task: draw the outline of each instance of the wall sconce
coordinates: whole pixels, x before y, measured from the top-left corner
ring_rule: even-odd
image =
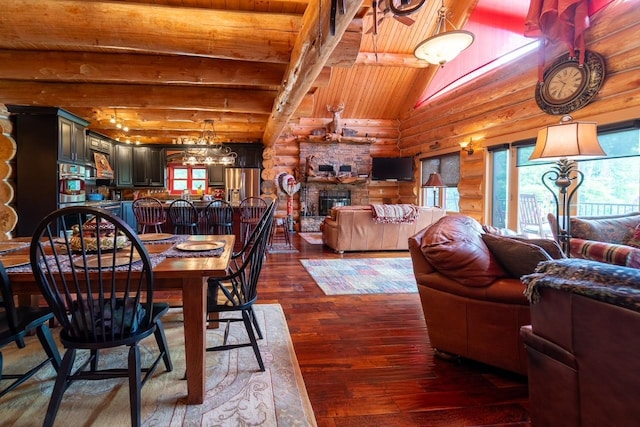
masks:
[[[464,141],[460,142],[460,146],[462,151],[466,151],[468,155],[473,155],[474,153],[474,149],[472,140],[471,139],[467,142],[468,141]]]

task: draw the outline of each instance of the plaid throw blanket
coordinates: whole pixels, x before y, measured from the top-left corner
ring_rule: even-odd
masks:
[[[417,219],[418,213],[418,209],[416,206],[409,204],[371,204],[374,223],[413,223]]]

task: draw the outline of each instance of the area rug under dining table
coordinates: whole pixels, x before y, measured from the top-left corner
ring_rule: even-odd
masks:
[[[142,389],[142,423],[147,426],[238,426],[242,425],[263,426],[316,426],[315,419],[298,365],[282,308],[277,304],[261,304],[253,306],[265,337],[258,342],[267,371],[260,372],[251,347],[206,353],[206,395],[203,405],[186,405],[186,382],[182,379],[185,373],[184,340],[181,309],[173,309],[163,318],[175,370],[167,373],[161,364]],[[66,392],[55,425],[116,426],[130,425],[128,382],[124,379],[101,381],[79,381],[72,384]],[[0,424],[4,426],[30,426],[42,424],[54,382],[54,369],[49,365],[37,373],[35,377],[0,399],[1,417]],[[27,337],[27,347],[21,350],[12,345],[3,349],[4,368],[7,373],[15,372],[44,355],[35,336]],[[152,338],[143,341],[141,352],[143,363],[158,351]],[[232,324],[230,341],[247,341],[244,327]],[[220,342],[224,328],[207,330],[207,339],[211,345]],[[114,359],[115,352],[127,352],[126,348],[119,348],[111,352],[101,352],[101,362],[108,366]],[[81,355],[76,363],[81,363],[87,356]],[[126,360],[126,354],[121,354],[117,360]]]
[[[417,293],[417,287],[410,257],[400,258],[318,259],[305,259],[299,260],[326,295],[362,294],[401,293]]]

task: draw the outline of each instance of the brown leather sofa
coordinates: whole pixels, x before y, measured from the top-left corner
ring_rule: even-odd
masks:
[[[323,244],[328,246],[338,253],[342,253],[346,251],[367,251],[408,250],[408,238],[420,230],[433,223],[447,214],[444,209],[422,207],[418,208],[418,215],[415,221],[411,223],[376,223],[373,219],[373,212],[370,205],[358,205],[354,206],[346,206],[333,208],[330,217],[325,218],[321,226]]]
[[[562,256],[559,246],[552,240],[515,239],[486,233],[477,221],[465,215],[449,215],[409,238],[409,248],[431,345],[438,353],[443,352],[478,361],[521,374],[527,374],[526,352],[520,333],[521,326],[530,324],[529,303],[523,293],[525,288],[519,278],[522,272],[510,271],[527,265],[525,271],[532,272],[538,262],[537,253],[544,261],[553,257],[532,242],[549,245],[548,251],[555,257]],[[494,241],[502,242],[491,250],[487,244]],[[525,252],[516,255],[510,250],[522,248]],[[507,272],[503,266],[511,262],[515,263]],[[500,249],[500,261],[494,253]],[[531,250],[537,251],[533,256]]]
[[[640,323],[640,269],[620,267],[582,259],[567,259],[545,263],[537,273],[523,278],[531,298],[531,325],[521,328],[528,353],[530,410],[532,427],[547,426],[569,427],[640,426],[640,406],[637,401],[640,391],[640,337],[637,330]]]

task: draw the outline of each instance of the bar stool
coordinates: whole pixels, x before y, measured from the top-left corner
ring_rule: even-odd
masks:
[[[169,218],[170,218],[174,228],[174,234],[198,234],[198,227],[199,217],[197,209],[192,202],[184,199],[176,199],[169,206]]]
[[[157,233],[162,233],[162,226],[166,221],[166,215],[162,203],[157,199],[150,197],[144,197],[135,200],[132,205],[133,212],[139,227],[141,226],[141,232],[142,234],[146,233],[147,227],[153,227],[153,230]]]
[[[240,231],[242,242],[245,242],[248,238],[253,228],[259,221],[267,207],[267,203],[264,199],[257,197],[249,197],[242,200],[240,204]]]
[[[205,233],[222,235],[227,234],[233,234],[233,208],[229,203],[223,200],[215,200],[208,204],[204,211],[204,216],[206,224],[206,229]]]
[[[287,247],[291,248],[292,244],[289,231],[286,217],[278,216],[273,219],[272,227],[269,240],[269,247],[272,247],[274,242],[276,239],[279,231],[281,232],[285,243],[286,243]]]

